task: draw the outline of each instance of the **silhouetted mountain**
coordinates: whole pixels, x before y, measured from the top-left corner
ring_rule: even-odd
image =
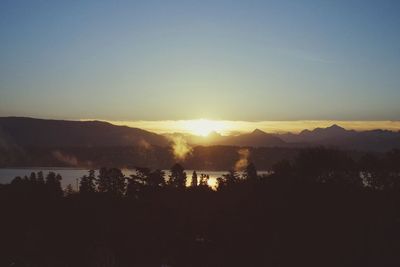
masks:
[[[313,130],[304,130],[298,134],[291,133],[281,134],[272,134],[266,133],[261,130],[257,129],[250,133],[246,133],[233,136],[224,136],[214,132],[210,133],[207,137],[198,136],[189,134],[184,134],[176,133],[168,136],[179,136],[187,141],[187,143],[193,146],[201,145],[205,146],[218,145],[238,146],[261,147],[289,147],[298,148],[310,146],[332,146],[347,149],[369,151],[386,151],[395,148],[400,148],[400,133],[386,130],[379,130],[361,131],[347,130],[335,124],[326,128],[317,128]]]
[[[226,137],[226,139],[221,141],[220,145],[246,146],[259,147],[285,146],[286,144],[282,139],[278,137],[271,134],[266,133],[256,128],[253,132],[239,135],[235,136],[230,136]]]
[[[105,122],[95,121],[68,121],[9,117],[0,119],[0,167],[47,166],[78,166],[82,167],[93,166],[116,166],[121,167],[150,166],[154,168],[166,168],[176,160],[169,144],[175,138],[183,138],[193,147],[192,151],[185,161],[191,168],[220,170],[231,168],[238,159],[238,147],[254,147],[250,154],[260,168],[269,168],[277,159],[292,158],[299,148],[311,146],[319,146],[336,147],[342,149],[362,151],[387,151],[394,148],[400,148],[400,133],[386,130],[375,130],[359,132],[345,129],[336,125],[326,128],[318,128],[311,131],[305,130],[298,134],[269,134],[257,129],[252,132],[233,136],[226,136],[213,132],[207,137],[178,133],[163,136],[140,129],[123,126],[116,126]]]
[[[311,131],[306,129],[296,135],[291,133],[279,135],[284,141],[291,143],[322,143],[330,140],[331,139],[336,139],[341,138],[348,137],[356,133],[355,131],[350,131],[343,128],[335,124],[329,127],[325,128],[317,128]]]
[[[206,137],[188,134],[182,134],[178,133],[170,134],[165,135],[169,138],[177,137],[184,138],[188,144],[195,146],[199,145],[206,146],[219,146],[223,145],[230,146],[237,146],[260,147],[267,147],[282,146],[286,146],[286,143],[281,139],[275,135],[266,133],[256,128],[253,132],[236,135],[228,136],[222,135],[214,131],[210,132]]]
[[[311,131],[309,130],[304,130],[298,134],[286,133],[288,134],[276,135],[288,143],[294,144],[292,143],[302,144],[303,146],[312,145],[334,146],[346,149],[352,149],[370,151],[384,151],[395,148],[400,148],[400,133],[386,130],[374,130],[357,132],[353,130],[347,130],[337,125],[333,125],[326,128],[317,128]]]
[[[349,131],[335,124],[329,127],[325,128],[317,128],[312,131],[305,130],[300,133],[300,137],[301,135],[305,140],[309,140],[315,142],[323,141],[329,139],[333,139],[345,137],[349,136],[355,133],[355,131]]]
[[[16,117],[4,117],[0,119],[0,137],[2,146],[9,145],[44,147],[91,147],[100,146],[104,147],[111,146],[138,146],[152,144],[150,145],[164,146],[168,144],[167,138],[141,129],[122,126],[117,126],[106,122],[96,121],[78,121],[50,120]]]

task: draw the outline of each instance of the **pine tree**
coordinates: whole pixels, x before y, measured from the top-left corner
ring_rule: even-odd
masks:
[[[95,174],[94,170],[89,170],[89,176],[85,175],[80,178],[79,192],[82,194],[90,194],[95,192],[96,191],[95,178]]]
[[[198,184],[198,179],[196,171],[193,171],[192,177],[191,184],[192,187],[196,187]]]
[[[56,174],[53,172],[49,172],[46,177],[45,185],[48,193],[55,196],[61,196],[63,195],[63,191],[61,187],[61,182],[62,178],[61,175],[57,174]]]
[[[98,190],[100,192],[104,193],[108,193],[115,196],[121,196],[125,194],[126,183],[125,182],[126,177],[125,177],[120,169],[116,168],[106,169],[108,168],[101,168],[99,172],[99,175],[97,180]]]
[[[76,193],[73,188],[71,184],[68,184],[64,191],[65,196],[67,196],[67,197],[72,195]]]
[[[180,188],[185,188],[186,185],[186,181],[187,177],[183,167],[180,164],[176,163],[171,167],[168,184],[173,187]]]

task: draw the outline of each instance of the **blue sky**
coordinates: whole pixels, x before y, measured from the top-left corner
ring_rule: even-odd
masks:
[[[94,118],[109,120],[182,120],[204,118],[222,120],[258,121],[265,120],[400,120],[400,1],[394,1],[151,1],[34,1],[2,0],[0,4],[0,116],[24,116],[73,119]]]

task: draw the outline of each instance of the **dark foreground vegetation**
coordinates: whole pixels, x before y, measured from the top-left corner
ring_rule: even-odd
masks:
[[[60,185],[60,176],[50,172],[45,178],[42,173],[34,173],[29,177],[16,177],[11,184],[0,186],[1,217],[0,222],[0,266],[185,266],[400,266],[400,151],[393,151],[382,156],[366,155],[355,161],[344,152],[320,148],[301,150],[294,160],[282,161],[274,166],[274,173],[268,176],[259,177],[252,162],[242,173],[231,171],[217,180],[219,184],[217,191],[207,187],[207,176],[192,173],[191,187],[186,187],[186,173],[181,165],[175,164],[168,175],[158,170],[138,168],[135,176],[125,177],[117,168],[102,168],[96,176],[93,170],[80,179],[79,192],[74,192],[71,187],[63,191]]]

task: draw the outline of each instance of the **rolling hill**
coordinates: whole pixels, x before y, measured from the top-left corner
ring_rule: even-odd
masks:
[[[140,129],[123,126],[117,126],[106,122],[98,121],[77,121],[55,120],[50,120],[16,117],[2,117],[0,120],[0,145],[4,146],[9,145],[20,146],[24,147],[28,146],[41,147],[92,147],[101,146],[105,147],[114,146],[137,146],[149,144],[153,145],[162,146],[168,145],[168,140],[164,137],[160,135]]]

